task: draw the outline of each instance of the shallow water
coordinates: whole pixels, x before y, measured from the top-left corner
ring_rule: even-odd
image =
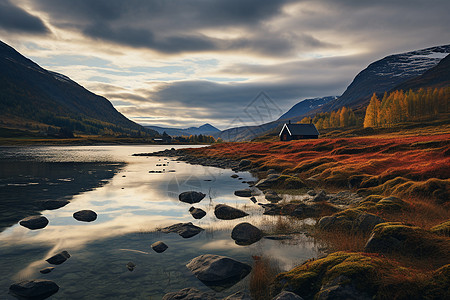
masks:
[[[299,233],[292,241],[278,241],[264,239],[250,246],[237,246],[230,237],[231,229],[240,222],[248,222],[267,230],[281,217],[263,216],[261,208],[248,199],[235,196],[233,192],[248,186],[240,181],[255,180],[250,173],[239,172],[240,180],[231,178],[233,171],[215,168],[192,165],[166,158],[132,156],[133,153],[161,151],[169,146],[56,146],[52,147],[0,147],[0,268],[2,272],[0,279],[0,299],[16,299],[7,293],[10,285],[14,282],[29,279],[51,279],[60,286],[60,291],[48,299],[160,299],[165,293],[192,286],[206,292],[212,291],[193,276],[184,265],[198,255],[209,253],[229,256],[237,260],[252,264],[252,255],[268,257],[282,270],[287,270],[307,259],[319,256],[318,246],[309,238]],[[188,190],[196,190],[207,194],[206,198],[194,206],[207,210],[207,216],[200,220],[194,220],[187,210],[192,206],[178,201],[178,194]],[[206,229],[201,234],[185,240],[176,234],[160,234],[156,229],[181,222],[191,222]],[[220,203],[226,203],[245,210],[250,216],[231,221],[217,220],[213,213],[214,206]],[[20,219],[40,212],[51,221],[46,228],[32,231],[17,224]],[[66,249],[72,257],[48,274],[40,274],[39,270],[50,265],[44,259]],[[78,222],[72,217],[72,213],[83,209],[93,209],[99,216],[93,223]],[[42,210],[42,201],[68,198],[70,204],[55,210]],[[215,294],[219,298],[229,295],[239,290],[248,290],[249,275],[243,280],[225,291]],[[170,247],[163,253],[157,254],[149,246],[160,239]],[[126,265],[130,260],[137,265],[133,273],[127,270]],[[258,201],[263,201],[263,196],[257,196]],[[149,171],[161,171],[164,173],[149,173]]]

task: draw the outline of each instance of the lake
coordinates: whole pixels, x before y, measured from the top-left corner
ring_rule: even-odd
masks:
[[[48,279],[56,282],[61,289],[48,299],[160,299],[166,293],[192,286],[204,292],[214,292],[192,275],[185,265],[193,258],[203,254],[225,255],[242,262],[253,264],[252,256],[268,257],[281,270],[286,270],[320,254],[318,245],[310,238],[302,234],[296,234],[292,240],[282,241],[263,239],[249,246],[237,246],[230,236],[232,228],[238,223],[247,222],[268,231],[283,217],[262,215],[263,209],[248,199],[235,196],[233,191],[249,187],[241,181],[257,180],[248,172],[239,172],[240,180],[229,177],[235,173],[231,170],[193,165],[175,161],[171,158],[131,156],[135,153],[145,153],[187,146],[62,146],[0,147],[0,268],[2,272],[0,279],[0,299],[17,299],[8,294],[9,286],[14,282],[31,279]],[[191,190],[206,193],[206,198],[194,206],[205,210],[207,214],[202,220],[195,220],[188,211],[191,205],[178,201],[179,193]],[[175,233],[165,234],[156,230],[179,222],[191,222],[206,230],[191,238],[185,239]],[[224,203],[246,211],[250,216],[235,220],[218,220],[214,215],[214,205]],[[48,227],[37,230],[30,230],[18,224],[22,218],[40,213],[49,219]],[[42,274],[38,271],[50,265],[44,259],[66,249],[72,257],[48,274]],[[79,222],[73,218],[73,212],[90,208],[98,214],[98,219],[91,223]],[[249,276],[226,290],[215,293],[218,299],[240,290],[248,291],[249,280]],[[43,209],[47,200],[70,200],[68,204],[58,209],[48,210]],[[163,253],[156,253],[149,246],[157,241],[162,241],[170,247]],[[129,261],[137,265],[131,273],[126,266]],[[255,197],[261,202],[266,202],[262,195]]]

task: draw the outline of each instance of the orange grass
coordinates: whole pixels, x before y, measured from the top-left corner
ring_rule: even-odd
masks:
[[[384,138],[376,137],[346,138],[307,140],[303,140],[287,142],[257,142],[223,143],[204,148],[189,149],[190,154],[201,156],[216,157],[223,157],[233,159],[248,159],[252,161],[254,166],[261,170],[265,170],[273,168],[286,174],[297,174],[302,180],[314,176],[324,184],[343,187],[347,187],[349,177],[353,175],[360,175],[377,182],[378,189],[367,190],[367,194],[377,194],[432,198],[445,203],[449,195],[450,179],[450,134],[425,136]],[[404,182],[396,182],[391,186],[381,186],[385,183],[398,177],[406,178]],[[434,182],[426,182],[430,179],[440,180],[438,185]],[[373,184],[363,188],[374,188]],[[435,193],[436,188],[441,191]]]

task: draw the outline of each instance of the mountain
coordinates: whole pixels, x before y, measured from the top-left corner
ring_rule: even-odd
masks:
[[[450,55],[448,55],[443,59],[434,67],[428,70],[423,74],[421,75],[406,81],[395,87],[391,90],[401,90],[406,91],[411,89],[416,90],[422,88],[439,88],[443,87],[450,86]]]
[[[191,127],[183,129],[165,127],[153,126],[145,126],[146,128],[154,130],[161,134],[164,132],[171,136],[181,136],[198,135],[202,134],[203,135],[209,135],[211,136],[219,132],[220,132],[220,130],[210,124],[207,123],[199,127]]]
[[[317,112],[331,111],[336,110],[344,106],[355,108],[365,106],[373,93],[383,93],[412,78],[422,75],[428,70],[435,66],[446,56],[450,53],[450,45],[443,45],[399,54],[391,55],[372,63],[358,74],[347,88],[343,95],[337,99],[321,107]]]
[[[328,96],[324,97],[302,100],[296,104],[288,111],[277,120],[259,125],[251,126],[244,126],[227,129],[212,135],[216,138],[220,138],[225,141],[243,141],[250,140],[258,136],[262,135],[279,127],[281,130],[281,126],[289,119],[293,122],[300,121],[303,117],[303,116],[308,114],[312,111],[319,108],[329,102],[335,100],[338,96]]]
[[[66,76],[44,69],[32,61],[23,56],[11,47],[0,41],[0,127],[20,129],[30,129],[48,133],[63,129],[66,133],[73,131],[84,134],[93,134],[158,135],[155,131],[147,129],[133,122],[118,112],[108,100],[87,90]]]
[[[329,102],[338,98],[338,96],[328,96],[326,97],[307,99],[303,100],[296,104],[278,119],[279,120],[287,119],[296,117],[304,115],[320,107]]]

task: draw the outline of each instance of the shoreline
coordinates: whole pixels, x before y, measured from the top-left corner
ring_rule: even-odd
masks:
[[[291,195],[309,193],[313,188],[316,195],[322,193],[322,201],[303,201],[262,205],[265,209],[264,214],[281,215],[297,218],[313,217],[319,221],[309,229],[312,236],[328,245],[328,256],[302,264],[269,280],[267,293],[275,295],[284,290],[294,291],[306,299],[323,296],[324,290],[331,288],[333,297],[338,297],[340,292],[346,291],[355,298],[376,297],[393,297],[406,298],[425,294],[427,299],[445,298],[450,284],[450,221],[447,194],[449,190],[449,180],[446,171],[436,167],[437,172],[422,172],[422,182],[431,183],[433,187],[409,191],[410,196],[397,192],[391,193],[389,189],[379,189],[387,184],[407,185],[412,179],[398,180],[403,175],[396,170],[398,176],[373,182],[374,175],[362,175],[355,171],[346,173],[345,179],[326,180],[322,174],[329,174],[324,166],[333,167],[339,162],[324,158],[323,152],[333,152],[334,156],[363,158],[359,163],[363,165],[386,154],[400,155],[406,153],[421,163],[416,153],[427,153],[435,161],[448,161],[447,154],[450,148],[450,142],[442,136],[410,137],[406,142],[397,138],[379,139],[380,143],[372,146],[365,143],[368,139],[339,139],[347,144],[320,139],[312,143],[298,141],[291,143],[274,142],[246,143],[228,143],[201,148],[169,149],[160,152],[135,154],[141,156],[161,156],[174,157],[187,163],[231,169],[236,172],[248,171],[260,180],[253,184],[262,190],[273,190],[277,193]],[[315,153],[307,158],[310,166],[293,168],[289,162],[289,156],[296,157],[296,153],[302,154],[296,148]],[[343,199],[343,192],[359,196],[358,201],[349,201],[338,209],[333,199]],[[333,275],[320,271],[324,264],[338,268],[343,264],[348,266]],[[391,283],[387,278],[396,278],[395,285],[409,286],[409,289],[389,290]],[[318,190],[329,186],[328,191],[338,191],[339,198]],[[316,271],[314,278],[307,279],[305,274]],[[320,170],[317,174],[308,173],[310,169]],[[362,284],[366,289],[356,288]],[[343,282],[335,278],[346,278]],[[422,252],[425,247],[430,253]],[[317,287],[311,290],[311,283]]]

